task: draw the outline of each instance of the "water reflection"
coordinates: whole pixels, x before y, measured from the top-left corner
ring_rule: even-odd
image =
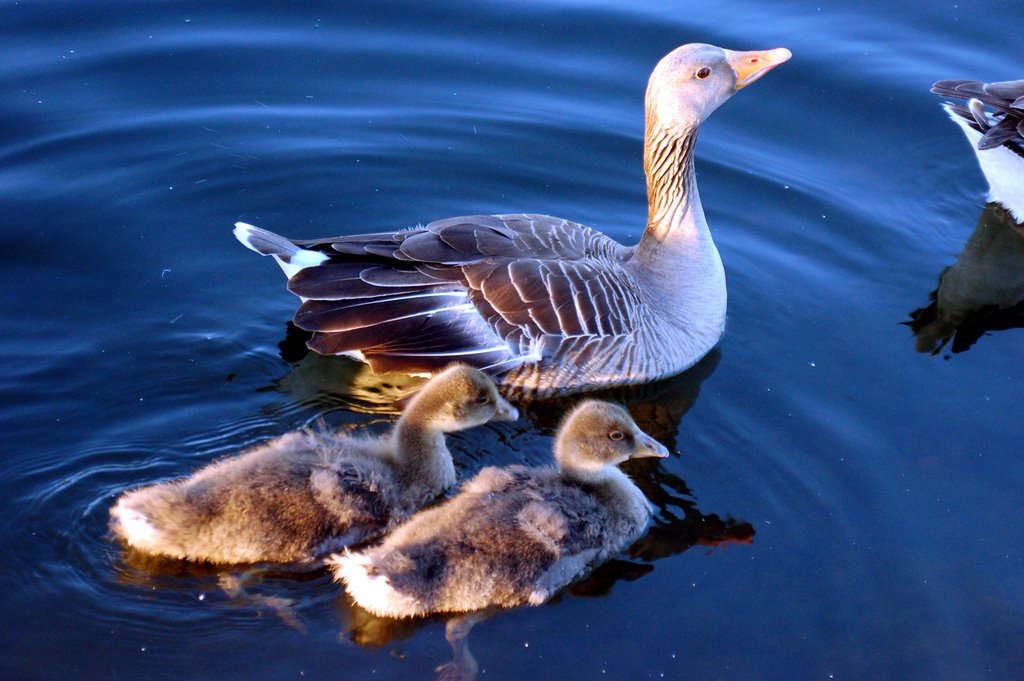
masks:
[[[937,287],[929,296],[930,302],[924,307],[912,311],[908,323],[916,338],[916,347],[919,352],[938,354],[948,345],[952,354],[966,351],[983,335],[991,331],[1024,327],[1024,225],[1015,221],[1009,211],[998,203],[988,203],[980,215],[976,229],[967,241],[956,262],[940,273]]]
[[[305,344],[312,335],[288,322],[285,337],[278,345],[282,359],[290,364],[290,370],[271,387],[287,394],[301,404],[326,404],[361,413],[398,414],[403,399],[415,392],[426,379],[402,374],[390,374],[374,375],[366,364],[346,357],[327,357],[310,351]]]
[[[128,547],[122,547],[115,570],[118,583],[147,591],[159,590],[163,593],[178,591],[208,603],[220,603],[227,607],[272,614],[285,625],[304,634],[307,629],[300,612],[320,600],[314,596],[328,590],[333,592],[334,588],[330,573],[324,568],[317,568],[268,565],[228,566],[181,560],[147,554]]]
[[[337,609],[342,622],[341,635],[361,646],[382,647],[406,639],[423,626],[439,621],[445,621],[445,638],[452,650],[452,659],[437,666],[438,679],[444,681],[469,681],[476,678],[479,666],[470,648],[468,635],[475,625],[495,615],[498,611],[494,610],[454,615],[412,619],[397,619],[377,617],[354,604],[350,599],[344,597],[337,599]],[[405,656],[399,649],[391,650],[391,655],[400,659]]]

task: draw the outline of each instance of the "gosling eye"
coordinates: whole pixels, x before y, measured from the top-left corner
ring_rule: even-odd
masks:
[[[478,396],[476,400],[477,404],[482,405],[487,405],[490,401],[490,396],[483,394]]]
[[[614,430],[609,432],[608,436],[610,440],[617,441],[621,441],[625,436],[623,432],[618,430]]]
[[[711,69],[706,66],[699,68],[695,73],[695,77],[701,80],[706,79],[711,73]]]

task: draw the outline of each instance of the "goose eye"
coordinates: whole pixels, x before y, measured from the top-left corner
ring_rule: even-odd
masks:
[[[702,67],[696,71],[695,76],[698,79],[706,79],[711,73],[711,68],[704,66],[706,67]]]
[[[624,437],[624,432],[617,430],[612,430],[608,435],[609,438],[614,441],[621,441]]]
[[[490,400],[489,396],[485,395],[479,395],[477,398],[476,402],[481,405],[489,404]]]

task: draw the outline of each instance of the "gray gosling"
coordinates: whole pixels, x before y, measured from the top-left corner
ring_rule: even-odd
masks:
[[[488,467],[464,484],[457,495],[442,504],[417,514],[379,545],[358,553],[347,551],[327,559],[357,604],[378,616],[408,617],[440,612],[467,612],[494,606],[537,605],[637,538],[646,526],[653,508],[640,490],[616,465],[632,458],[669,456],[666,448],[640,430],[623,407],[587,400],[574,409],[559,428],[555,445],[557,467],[531,468],[522,466]]]
[[[457,364],[432,378],[411,401],[388,436],[377,438],[304,430],[292,432],[231,458],[205,466],[189,477],[125,492],[110,511],[112,531],[132,547],[145,552],[174,558],[218,563],[307,562],[341,548],[377,537],[455,484],[457,476],[443,434],[478,426],[490,420],[517,420],[519,412],[498,394],[493,382],[481,371]]]

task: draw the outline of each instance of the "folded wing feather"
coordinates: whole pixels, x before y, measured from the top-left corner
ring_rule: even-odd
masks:
[[[639,290],[620,267],[626,249],[598,232],[572,222],[540,215],[450,217],[413,230],[290,243],[326,255],[324,263],[303,269],[289,279],[288,289],[305,300],[294,318],[298,326],[315,333],[309,346],[326,355],[360,350],[376,371],[434,371],[455,360],[498,371],[567,347],[566,343],[584,348],[606,346],[598,339],[625,336],[641,303]]]

